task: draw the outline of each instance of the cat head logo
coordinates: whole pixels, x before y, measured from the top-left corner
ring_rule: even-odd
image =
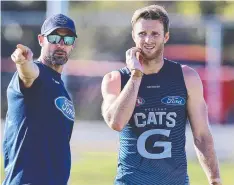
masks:
[[[136,103],[136,107],[138,107],[144,104],[145,102],[145,100],[143,98],[139,97],[137,97]]]

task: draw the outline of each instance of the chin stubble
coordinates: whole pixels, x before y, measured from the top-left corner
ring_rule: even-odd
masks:
[[[143,56],[145,60],[145,62],[146,64],[150,62],[150,61],[155,59],[162,55],[163,55],[164,48],[164,44],[161,44],[158,48],[154,54],[153,52],[153,55],[149,57],[147,57],[143,52]]]
[[[49,65],[63,65],[68,61],[68,57],[66,53],[64,56],[55,56],[55,54],[56,50],[53,54],[54,55],[49,56],[45,56],[44,59],[45,62]]]

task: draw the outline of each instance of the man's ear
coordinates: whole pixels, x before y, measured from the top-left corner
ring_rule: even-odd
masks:
[[[135,43],[135,39],[134,32],[132,29],[132,38]]]
[[[44,35],[43,37],[40,33],[38,36],[38,41],[40,46],[42,47],[43,45],[44,39]]]
[[[170,37],[169,32],[167,32],[164,37],[164,43],[165,45],[168,41]]]
[[[76,39],[72,46],[72,51],[77,45],[77,39]]]

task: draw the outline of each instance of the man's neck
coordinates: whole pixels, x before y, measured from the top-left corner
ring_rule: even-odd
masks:
[[[149,74],[158,73],[164,64],[164,61],[163,56],[161,56],[155,59],[144,62],[143,65],[144,74]]]
[[[61,74],[63,69],[63,65],[58,65],[48,64],[48,62],[47,62],[43,59],[44,58],[40,56],[38,59],[38,61],[42,62],[43,64],[51,68],[55,71]]]

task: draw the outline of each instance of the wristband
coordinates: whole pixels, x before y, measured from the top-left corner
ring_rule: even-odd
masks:
[[[136,69],[132,69],[131,72],[131,76],[136,77],[142,77],[143,75],[143,74],[140,70]]]

